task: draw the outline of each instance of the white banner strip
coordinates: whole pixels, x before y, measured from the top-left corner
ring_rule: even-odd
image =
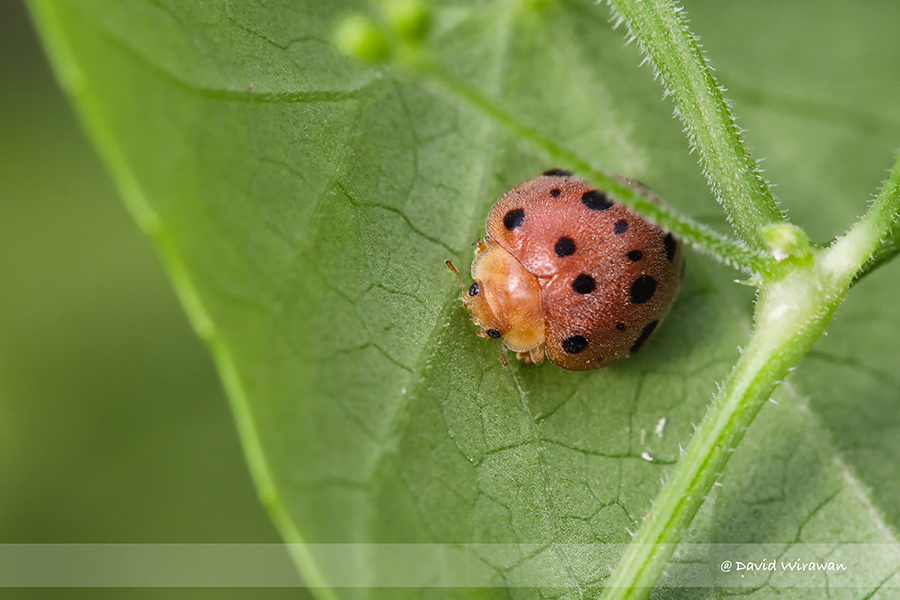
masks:
[[[516,587],[571,588],[602,587],[627,545],[621,544],[105,544],[0,544],[0,587],[298,587],[304,585],[289,556],[311,557],[324,582],[333,587]],[[900,588],[900,546],[893,544],[680,544],[657,587],[782,588]]]

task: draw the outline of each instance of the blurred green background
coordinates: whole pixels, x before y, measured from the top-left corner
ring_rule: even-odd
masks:
[[[187,322],[152,246],[131,220],[50,71],[22,3],[6,0],[0,3],[0,543],[267,543],[281,541],[257,498],[243,458],[228,406],[208,353]],[[1,590],[2,597],[230,598],[247,597],[310,597],[304,590],[201,590],[119,589],[111,590]]]

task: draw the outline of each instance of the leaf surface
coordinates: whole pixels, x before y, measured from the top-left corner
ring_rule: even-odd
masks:
[[[557,575],[543,595],[595,594],[616,558],[559,550],[550,543],[627,543],[668,475],[751,329],[752,290],[732,283],[736,273],[691,252],[677,305],[651,344],[626,362],[592,373],[566,372],[552,365],[501,367],[494,346],[476,337],[444,259],[466,266],[491,204],[509,187],[554,165],[443,87],[391,68],[357,65],[338,55],[327,41],[339,16],[372,7],[359,2],[178,3],[159,0],[34,0],[35,13],[59,71],[135,215],[158,245],[193,322],[216,356],[260,491],[288,542],[531,543],[534,551],[489,552],[478,557],[503,584],[524,585],[535,571]],[[884,74],[899,58],[900,6],[874,1],[862,3],[690,3],[687,9],[754,145],[791,216],[820,241],[839,233],[863,210],[900,138],[899,81]],[[898,313],[890,267],[854,288],[825,340],[753,426],[691,531],[692,542],[889,542],[879,568],[889,577],[896,559],[898,469],[886,465],[898,450],[900,411],[892,369]],[[635,48],[607,24],[608,9],[583,0],[560,0],[538,10],[516,2],[435,2],[431,46],[442,64],[516,117],[601,167],[643,181],[679,210],[726,230],[725,224],[663,95]],[[484,592],[490,597],[532,597],[534,589],[515,587]],[[317,574],[312,562],[298,553],[301,570],[313,581]],[[396,591],[357,591],[346,595],[395,597]]]

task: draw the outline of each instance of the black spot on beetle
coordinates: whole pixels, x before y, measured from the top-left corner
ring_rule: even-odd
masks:
[[[619,235],[623,234],[627,231],[628,227],[628,222],[625,220],[620,220],[615,222],[614,227],[614,234]]]
[[[646,302],[654,295],[657,285],[656,280],[647,275],[641,275],[633,281],[630,287],[630,295],[631,299],[634,304],[641,304]]]
[[[643,257],[643,253],[639,250],[633,250],[626,253],[627,258],[632,262],[636,262],[640,261]]]
[[[593,211],[604,211],[608,209],[612,206],[612,203],[604,192],[597,190],[591,190],[582,194],[582,203],[589,209]]]
[[[474,282],[470,287],[468,291],[469,296],[475,296],[479,293],[480,289],[478,282]]]
[[[669,261],[673,261],[677,248],[677,242],[674,237],[671,233],[667,233],[664,238],[664,244],[667,258]]]
[[[569,354],[576,354],[582,351],[587,347],[588,343],[587,339],[580,335],[574,335],[564,339],[561,344],[562,349]]]
[[[556,255],[561,258],[574,254],[576,247],[574,242],[571,238],[565,237],[561,237],[554,246],[554,250]]]
[[[491,338],[496,339],[501,337],[501,335],[499,331],[495,329],[490,329],[485,333]]]
[[[624,323],[617,323],[615,326],[616,329],[622,331],[626,329],[626,327]]]
[[[641,349],[644,344],[654,331],[658,324],[658,321],[653,321],[645,326],[642,330],[640,335],[629,350],[633,353]]]
[[[589,294],[595,290],[596,286],[595,280],[590,275],[584,274],[579,274],[573,281],[571,285],[574,291],[579,294]]]
[[[562,169],[551,169],[542,173],[543,176],[552,177],[569,177],[573,175],[570,171]]]
[[[552,189],[550,192],[551,197],[556,198],[558,198],[561,194],[561,190],[559,189]]]
[[[523,209],[513,209],[506,213],[503,219],[504,226],[508,230],[512,230],[517,228],[522,225],[525,215]]]

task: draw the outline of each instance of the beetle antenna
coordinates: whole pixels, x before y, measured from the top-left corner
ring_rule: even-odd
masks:
[[[445,263],[449,270],[455,274],[459,281],[461,292],[465,298],[466,291],[461,275],[449,259]]]

